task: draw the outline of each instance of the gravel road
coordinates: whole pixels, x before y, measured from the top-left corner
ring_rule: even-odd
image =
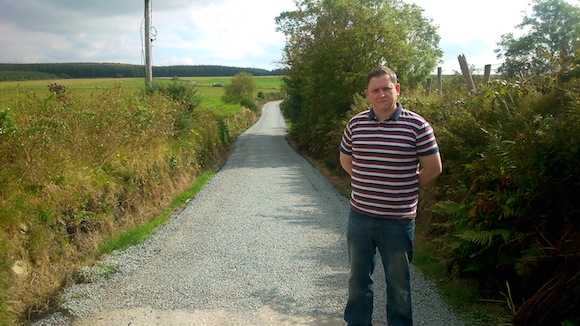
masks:
[[[342,314],[347,294],[348,263],[346,253],[346,226],[348,203],[312,166],[289,146],[284,137],[286,130],[279,108],[279,101],[266,104],[258,122],[239,137],[226,164],[187,206],[143,244],[108,256],[94,267],[86,269],[87,278],[93,278],[91,283],[73,285],[65,290],[59,311],[31,325],[250,325],[344,325]],[[441,300],[431,283],[413,269],[412,274],[415,325],[463,325]],[[373,325],[386,325],[383,268],[378,264]]]

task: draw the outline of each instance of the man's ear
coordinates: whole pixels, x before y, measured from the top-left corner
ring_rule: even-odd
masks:
[[[400,95],[400,85],[398,82],[395,87],[397,92],[397,95]]]

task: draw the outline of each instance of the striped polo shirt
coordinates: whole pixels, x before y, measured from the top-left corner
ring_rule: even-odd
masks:
[[[428,122],[421,116],[413,112],[402,108],[401,104],[397,102],[397,109],[387,121],[379,121],[371,108],[356,115],[350,119],[344,131],[340,146],[340,150],[345,154],[352,156],[351,198],[350,202],[353,210],[372,217],[394,219],[411,219],[416,217],[419,191],[419,183],[418,174],[419,162],[418,157],[437,153],[439,149],[432,129]]]

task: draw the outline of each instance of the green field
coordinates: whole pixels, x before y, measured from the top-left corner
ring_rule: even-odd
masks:
[[[129,88],[140,89],[145,86],[145,82],[143,78],[104,78],[102,79],[64,79],[48,80],[18,81],[0,82],[0,103],[4,108],[15,97],[21,92],[26,92],[31,91],[40,94],[44,92],[48,92],[48,85],[54,83],[65,86],[67,94],[76,95],[100,93],[104,89],[112,87],[117,83],[123,88]],[[213,87],[214,83],[229,84],[232,77],[186,77],[179,80],[195,82],[203,99],[202,106],[210,108],[213,107],[226,107],[230,106],[221,102],[221,98],[223,91],[223,87]],[[254,77],[259,92],[268,93],[274,93],[279,92],[283,83],[281,76],[257,76]],[[169,79],[155,79],[155,81],[160,80],[171,80]]]

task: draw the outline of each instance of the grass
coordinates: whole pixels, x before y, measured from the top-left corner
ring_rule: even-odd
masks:
[[[160,215],[142,225],[130,229],[108,240],[100,247],[99,252],[102,254],[107,254],[118,249],[124,249],[139,244],[148,239],[151,234],[161,225],[165,224],[171,217],[176,210],[182,207],[192,198],[198,193],[206,182],[211,179],[215,173],[214,171],[207,171],[201,175],[193,185],[186,191],[176,196]]]
[[[144,78],[103,78],[101,79],[67,79],[45,80],[21,81],[8,81],[0,82],[0,105],[5,106],[11,98],[17,96],[19,92],[25,91],[27,92],[31,91],[39,93],[48,92],[48,84],[55,83],[65,86],[68,93],[72,93],[87,96],[98,91],[112,86],[117,82],[122,88],[131,89],[139,89],[144,87]],[[222,87],[213,87],[214,83],[229,84],[232,77],[186,77],[179,80],[195,82],[203,98],[202,107],[211,108],[224,108],[227,110],[238,109],[237,105],[228,105],[220,101],[224,91]],[[258,87],[258,92],[270,93],[271,92],[279,92],[282,85],[282,77],[278,76],[255,76],[254,78]]]

